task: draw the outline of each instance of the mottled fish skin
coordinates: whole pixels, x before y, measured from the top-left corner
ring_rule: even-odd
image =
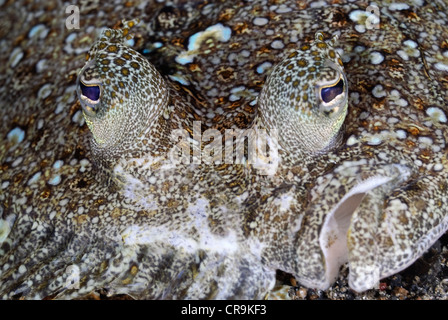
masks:
[[[340,264],[348,260],[350,286],[358,292],[373,287],[377,280],[402,270],[425,252],[447,229],[447,86],[446,1],[427,3],[418,0],[408,4],[379,3],[379,27],[367,17],[365,2],[343,2],[331,5],[322,2],[256,1],[249,3],[229,1],[204,2],[136,3],[131,6],[104,4],[99,8],[80,6],[81,28],[75,31],[65,28],[66,10],[51,0],[43,5],[17,2],[2,4],[0,34],[0,85],[1,117],[0,174],[1,245],[0,294],[1,298],[76,298],[104,288],[110,294],[126,293],[136,298],[262,298],[274,287],[276,269],[291,273],[304,285],[325,289],[333,283]],[[275,175],[260,175],[257,169],[241,165],[192,165],[165,166],[164,152],[172,143],[167,132],[185,124],[191,132],[194,120],[202,121],[202,129],[251,128],[257,122],[257,99],[268,75],[278,63],[314,40],[317,31],[329,39],[337,35],[336,48],[342,59],[349,89],[348,112],[338,136],[323,152],[298,155],[287,148],[279,148],[280,163]],[[133,18],[140,18],[133,47],[149,59],[162,76],[171,100],[157,122],[163,129],[145,143],[145,131],[116,152],[97,153],[76,96],[76,79],[101,28],[113,26]]]

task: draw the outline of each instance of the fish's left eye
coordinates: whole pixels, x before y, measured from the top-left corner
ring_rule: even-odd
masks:
[[[335,99],[336,97],[344,92],[344,81],[341,77],[340,79],[335,85],[321,88],[320,92],[321,98],[325,103],[328,103]]]
[[[99,85],[85,85],[81,80],[80,82],[80,87],[82,95],[88,98],[89,99],[93,102],[95,102],[99,100],[101,91]]]

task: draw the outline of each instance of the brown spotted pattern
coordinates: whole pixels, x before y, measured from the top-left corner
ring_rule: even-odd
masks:
[[[250,2],[177,0],[168,2],[80,3],[80,29],[67,29],[64,23],[68,15],[58,1],[1,3],[5,17],[0,24],[0,86],[1,115],[0,174],[0,295],[3,299],[36,298],[80,298],[98,291],[110,295],[125,293],[135,298],[263,298],[274,287],[276,269],[289,273],[302,285],[326,290],[334,281],[342,264],[349,266],[349,286],[358,291],[373,288],[379,279],[401,271],[417,259],[447,230],[448,166],[446,154],[447,126],[447,55],[446,3],[417,0],[398,4],[388,0],[377,2],[379,17],[373,17],[363,1],[293,1],[259,0]],[[191,144],[191,159],[211,141],[200,138],[200,134],[222,132],[229,128],[263,129],[285,134],[278,151],[278,167],[273,174],[260,174],[256,162],[171,164],[168,151]],[[330,114],[345,115],[345,104],[320,104],[323,88],[333,87],[341,73],[346,75],[348,106],[343,124]],[[100,101],[77,100],[81,80],[87,86],[101,86]],[[317,126],[298,134],[297,127],[305,128],[305,122],[325,118]],[[291,113],[298,115],[296,122],[271,124]],[[323,135],[318,146],[309,140],[329,126],[333,129]],[[170,136],[176,128],[188,133],[180,142]],[[137,26],[122,21],[136,18],[142,20]],[[325,60],[332,61],[336,66],[325,68]],[[285,100],[275,98],[287,92]]]

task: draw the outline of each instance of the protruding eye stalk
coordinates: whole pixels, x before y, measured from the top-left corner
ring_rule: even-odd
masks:
[[[290,155],[291,161],[298,164],[301,158],[319,154],[326,152],[337,146],[348,108],[348,82],[343,67],[343,62],[334,46],[337,37],[333,37],[331,41],[325,41],[323,33],[317,32],[314,43],[302,45],[299,50],[290,54],[280,63],[276,65],[268,77],[258,99],[258,103],[261,122],[269,130],[275,130],[278,135],[278,141],[284,152]]]

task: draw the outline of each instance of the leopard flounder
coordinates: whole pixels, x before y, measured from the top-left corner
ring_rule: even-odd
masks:
[[[229,1],[143,2],[130,6],[81,7],[81,29],[75,32],[65,28],[66,17],[56,3],[49,2],[39,11],[30,4],[2,3],[2,11],[10,13],[1,25],[1,94],[2,107],[1,184],[1,250],[0,291],[2,298],[80,298],[94,291],[105,290],[110,294],[126,293],[136,298],[262,298],[274,287],[276,270],[286,271],[307,287],[326,289],[334,282],[341,264],[348,262],[350,287],[359,292],[374,287],[378,280],[404,269],[425,252],[448,228],[447,201],[447,101],[446,3],[415,1],[400,4],[384,1],[368,8],[364,2],[259,1],[248,4]],[[250,161],[247,152],[233,164],[199,160],[197,156],[220,139],[218,134],[230,129],[248,129],[249,142],[259,132],[266,130],[275,171],[259,170],[263,157]],[[192,162],[172,161],[174,155],[190,150]],[[104,29],[95,43],[95,31],[127,18],[120,28]],[[127,44],[128,32],[135,33],[134,41]],[[135,27],[133,17],[139,17],[143,22]]]

